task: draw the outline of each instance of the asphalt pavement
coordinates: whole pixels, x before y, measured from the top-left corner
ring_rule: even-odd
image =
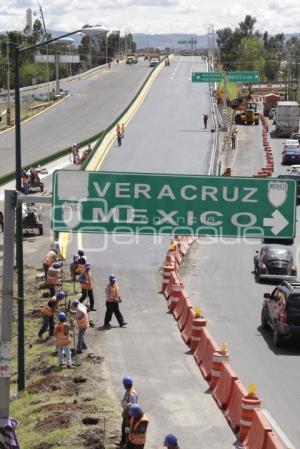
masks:
[[[212,240],[200,238],[185,260],[183,268],[183,279],[193,304],[201,307],[204,315],[208,322],[208,328],[219,343],[227,340],[229,347],[230,361],[238,376],[246,387],[251,383],[256,384],[258,393],[262,400],[262,407],[266,412],[274,428],[283,439],[287,447],[300,448],[300,436],[298,418],[300,411],[299,373],[300,369],[300,343],[287,344],[280,348],[275,348],[272,343],[272,333],[262,331],[260,327],[260,318],[264,292],[271,292],[276,285],[270,283],[260,284],[255,282],[253,271],[254,267],[253,262],[255,251],[260,249],[262,241],[255,239],[242,240],[225,238]],[[265,161],[262,146],[261,127],[240,126],[238,127],[238,143],[233,171],[234,176],[252,176],[257,169],[263,166]],[[275,174],[286,173],[288,168],[280,165],[283,139],[270,138],[275,160]],[[295,243],[295,256],[299,272],[299,229],[298,227]]]
[[[22,158],[23,165],[29,164],[39,159],[50,155],[77,142],[87,139],[106,128],[123,110],[130,102],[139,89],[151,70],[147,61],[139,61],[137,65],[116,64],[110,69],[103,70],[84,79],[71,81],[68,85],[70,97],[56,106],[44,112],[21,126]],[[0,154],[1,160],[0,177],[14,170],[14,129],[0,135]]]
[[[150,420],[147,447],[161,447],[164,436],[171,432],[177,434],[181,447],[191,447],[195,446],[216,449],[232,448],[235,437],[211,396],[207,391],[208,386],[180,336],[175,320],[168,314],[164,297],[159,293],[162,279],[160,271],[165,255],[169,238],[161,238],[119,235],[106,236],[86,234],[72,236],[68,251],[69,257],[80,247],[84,248],[91,264],[96,282],[96,309],[93,318],[99,327],[103,325],[105,308],[104,288],[111,273],[116,273],[123,301],[120,307],[128,326],[120,329],[116,321],[112,320],[113,328],[109,330],[99,329],[99,342],[104,352],[109,374],[116,397],[121,398],[123,392],[122,379],[124,375],[132,376],[139,395],[139,401]],[[128,127],[121,147],[113,145],[100,170],[105,170],[162,173],[203,174],[207,173],[213,133],[203,128],[203,112],[209,112],[209,97],[207,85],[191,83],[191,70],[205,71],[205,65],[196,57],[177,57],[161,73],[155,81],[148,95]]]

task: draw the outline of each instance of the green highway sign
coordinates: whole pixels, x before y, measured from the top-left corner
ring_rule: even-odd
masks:
[[[255,237],[293,238],[295,234],[296,184],[294,180],[248,178],[157,174],[71,171],[66,169],[54,172],[53,181],[53,207],[52,226],[55,231],[78,232],[149,234],[164,234]]]
[[[260,75],[258,71],[231,71],[227,72],[228,81],[235,82],[246,83],[259,82],[260,80]]]
[[[193,44],[197,44],[197,40],[180,40],[176,43],[184,45],[188,44],[192,45]]]
[[[223,78],[223,76],[222,72],[192,72],[192,82],[221,82]]]

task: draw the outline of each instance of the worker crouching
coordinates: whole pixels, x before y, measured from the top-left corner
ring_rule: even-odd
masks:
[[[41,339],[43,335],[43,333],[47,331],[48,327],[49,329],[49,337],[53,336],[55,327],[54,315],[58,309],[59,305],[59,302],[64,299],[65,299],[65,293],[63,291],[56,293],[56,296],[52,297],[43,307],[41,311],[41,312],[43,319],[43,323],[38,333],[38,337]]]
[[[84,337],[84,335],[86,331],[89,326],[89,323],[88,314],[85,306],[78,301],[76,300],[72,302],[70,310],[70,314],[72,315],[75,320],[77,324],[78,329],[77,354],[81,354],[83,350],[87,349],[87,346]]]
[[[126,449],[143,449],[146,441],[146,434],[149,421],[147,417],[144,413],[141,408],[138,404],[132,404],[129,410],[129,418],[130,416],[129,428],[126,429],[128,434],[128,438],[126,446]]]
[[[67,364],[67,368],[71,368],[72,364],[71,357],[71,353],[70,344],[71,346],[70,325],[66,321],[67,317],[64,312],[60,312],[58,317],[60,321],[56,325],[54,334],[56,338],[56,344],[58,352],[59,363],[60,367],[64,365],[64,359],[66,359]]]

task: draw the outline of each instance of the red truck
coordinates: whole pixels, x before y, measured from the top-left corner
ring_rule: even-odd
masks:
[[[263,96],[263,111],[265,116],[268,116],[270,111],[270,109],[278,107],[277,106],[278,101],[280,101],[280,96],[276,94],[272,93],[271,93]]]

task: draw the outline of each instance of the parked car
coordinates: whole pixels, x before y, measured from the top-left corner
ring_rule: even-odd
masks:
[[[291,165],[290,169],[288,171],[289,174],[300,174],[300,165]]]
[[[296,181],[297,185],[297,204],[299,204],[300,202],[300,165],[292,165],[291,168],[294,167],[299,167],[299,171],[289,172],[288,174],[278,175],[277,178],[283,179],[290,180],[294,179]]]
[[[287,151],[283,153],[282,161],[282,165],[289,165],[300,164],[300,149],[288,149]]]
[[[294,260],[293,252],[292,248],[284,245],[276,244],[263,244],[261,250],[256,252],[254,259],[254,268],[255,276],[258,282],[262,280],[274,280],[278,281],[287,280],[297,280],[297,269]]]
[[[273,342],[274,346],[280,346],[283,341],[289,339],[294,336],[300,336],[300,282],[290,282],[284,281],[281,285],[274,289],[272,293],[264,293],[264,299],[261,315],[261,325],[263,329],[267,329],[270,327],[273,331]]]
[[[298,141],[300,144],[300,133],[293,133],[291,137],[291,139],[299,140]]]

